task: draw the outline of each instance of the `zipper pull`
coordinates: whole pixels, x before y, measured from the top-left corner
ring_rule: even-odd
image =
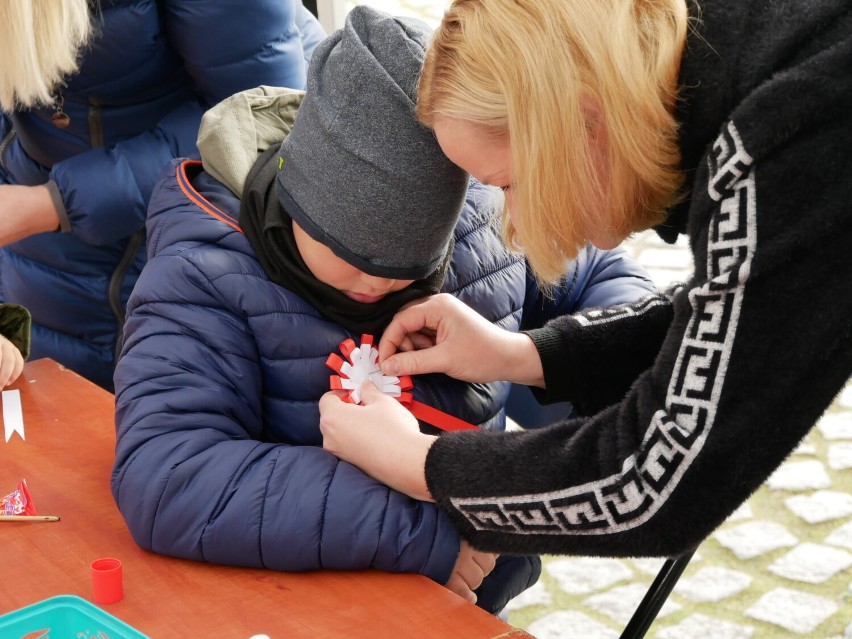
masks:
[[[56,128],[63,129],[67,128],[70,124],[70,118],[63,110],[64,98],[60,92],[56,98],[53,105],[54,112],[51,119],[52,123]]]

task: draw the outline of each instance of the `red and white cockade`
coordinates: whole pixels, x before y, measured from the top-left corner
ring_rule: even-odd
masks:
[[[349,403],[361,404],[361,386],[368,380],[373,382],[382,392],[395,398],[409,410],[416,418],[443,430],[476,430],[477,427],[449,414],[415,400],[411,391],[414,387],[411,377],[407,375],[397,377],[383,374],[378,363],[378,351],[375,347],[373,335],[363,334],[360,346],[351,338],[340,343],[340,350],[344,357],[334,353],[329,356],[325,364],[338,374],[330,376],[330,386],[332,390],[342,390],[347,391],[342,400]]]
[[[332,390],[344,390],[349,391],[342,399],[348,403],[361,404],[361,387],[364,382],[371,381],[384,393],[396,398],[403,404],[410,402],[413,398],[410,393],[404,392],[413,388],[413,383],[410,376],[389,376],[382,374],[378,362],[378,351],[373,344],[373,336],[365,334],[362,338],[361,345],[357,346],[352,338],[340,343],[340,349],[345,359],[333,352],[325,363],[339,374],[329,377]]]

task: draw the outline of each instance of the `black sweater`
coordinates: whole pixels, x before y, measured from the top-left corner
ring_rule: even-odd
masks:
[[[630,556],[673,556],[695,547],[762,483],[805,436],[852,374],[852,4],[851,0],[702,1],[700,23],[689,37],[681,70],[681,142],[683,166],[688,173],[689,196],[656,231],[668,242],[688,233],[696,273],[681,289],[636,305],[562,318],[529,333],[541,354],[547,389],[545,401],[570,400],[590,415],[531,432],[444,434],[427,456],[426,477],[431,494],[475,547],[504,552],[538,552]]]

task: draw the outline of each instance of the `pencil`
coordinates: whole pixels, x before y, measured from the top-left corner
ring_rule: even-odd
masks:
[[[0,521],[25,521],[52,522],[59,521],[60,517],[56,515],[0,515]]]

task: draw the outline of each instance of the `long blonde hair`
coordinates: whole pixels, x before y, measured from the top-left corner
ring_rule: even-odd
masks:
[[[586,241],[585,228],[603,228],[620,239],[663,220],[664,211],[676,201],[682,182],[675,116],[677,74],[688,25],[685,0],[455,0],[446,12],[429,47],[419,85],[418,118],[428,127],[441,118],[458,118],[480,128],[483,133],[509,141],[512,167],[513,215],[520,215],[522,236],[516,235],[504,214],[504,226],[509,244],[523,249],[538,277],[545,282],[556,281]],[[588,139],[595,130],[606,136],[605,171],[596,170],[596,159]]]
[[[53,102],[53,91],[65,76],[77,70],[79,53],[90,38],[92,29],[88,0],[1,0],[0,5],[0,109],[7,111]]]

